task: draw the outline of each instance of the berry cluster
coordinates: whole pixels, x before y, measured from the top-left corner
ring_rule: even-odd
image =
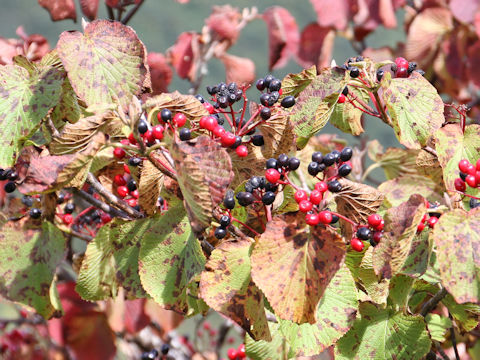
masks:
[[[229,348],[227,351],[227,355],[230,360],[236,360],[245,359],[246,357],[246,351],[245,346],[246,345],[242,344],[237,348]]]
[[[161,347],[160,351],[162,356],[158,357],[160,353],[155,349],[145,352],[141,355],[141,360],[145,360],[166,359],[167,354],[170,350],[170,346],[168,344],[164,343]]]
[[[348,176],[352,170],[350,160],[353,154],[353,150],[349,147],[345,147],[342,151],[335,150],[324,155],[320,152],[314,152],[312,155],[312,160],[308,166],[308,173],[316,178],[319,173],[324,172],[328,168],[333,166],[334,175],[327,179],[327,187],[330,192],[339,192],[342,190],[342,186],[338,180],[339,178]]]
[[[417,63],[413,62],[409,62],[405,58],[401,57],[397,57],[394,62],[390,68],[395,78],[407,78],[411,73],[416,72],[420,73],[422,76],[426,73],[422,70],[417,68]],[[383,78],[384,70],[380,69],[377,72],[377,79],[379,82]]]
[[[243,92],[241,88],[240,90],[235,82],[227,84],[223,82],[221,82],[214,86],[207,86],[207,91],[209,95],[214,96],[215,100],[213,105],[208,104],[216,109],[220,108],[225,109],[229,106],[239,101],[243,98]],[[199,95],[197,95],[197,99],[204,103],[204,99]],[[206,107],[208,111],[210,107]]]
[[[430,227],[432,230],[438,221],[441,215],[441,213],[429,212],[429,213],[424,215],[422,219],[420,224],[417,227],[417,234],[421,233],[425,228],[428,224],[429,229]],[[438,204],[434,204],[427,201],[426,200],[425,204],[427,208],[433,209],[438,207]]]
[[[353,250],[360,252],[364,249],[364,241],[370,241],[371,246],[376,246],[380,242],[383,232],[384,224],[384,220],[380,215],[376,214],[372,214],[367,218],[368,225],[366,226],[358,225],[355,235],[356,236],[351,239],[350,244]]]
[[[282,84],[280,80],[276,78],[269,74],[263,78],[257,80],[256,85],[257,89],[263,93],[260,96],[260,103],[267,108],[262,109],[261,116],[264,120],[268,119],[270,115],[269,107],[272,107],[279,99],[282,94],[282,90],[281,88]],[[281,100],[281,107],[287,108],[292,107],[295,103],[295,98],[292,96],[287,96]],[[266,90],[266,92],[262,91]]]
[[[459,178],[455,178],[454,185],[456,190],[461,192],[465,192],[467,185],[473,188],[477,188],[480,187],[480,158],[476,163],[476,165],[471,164],[467,159],[463,159],[459,161],[458,166],[460,171]]]
[[[140,209],[138,204],[139,192],[137,188],[137,183],[133,177],[131,176],[129,167],[124,164],[124,173],[115,175],[112,182],[116,185],[116,191],[118,196],[125,200],[129,205],[139,211]],[[139,159],[137,158],[133,157],[129,159],[129,165],[132,159]]]
[[[17,186],[16,182],[18,179],[18,173],[12,169],[0,169],[0,181],[3,181],[8,180],[4,185],[4,189],[6,193],[11,193],[15,191]]]

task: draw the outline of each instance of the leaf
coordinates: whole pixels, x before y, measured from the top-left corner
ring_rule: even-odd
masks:
[[[60,101],[53,111],[51,115],[52,120],[57,129],[63,128],[63,121],[68,121],[72,123],[77,122],[80,118],[82,114],[84,109],[79,104],[77,96],[74,91],[67,77],[62,84],[61,92]]]
[[[173,76],[173,72],[168,63],[166,58],[163,54],[154,52],[149,52],[147,58],[147,62],[150,69],[151,78],[152,86],[152,94],[156,95],[163,93],[168,92],[168,86],[172,80]]]
[[[413,149],[405,149],[393,147],[393,148],[387,148],[385,152],[376,155],[372,160],[378,163],[384,170],[387,180],[394,179],[406,175],[418,175],[416,160],[421,150]]]
[[[111,297],[116,297],[120,287],[124,288],[126,297],[132,299],[145,296],[146,294],[141,285],[138,273],[138,264],[140,241],[148,229],[155,225],[156,218],[151,218],[132,221],[116,219],[99,230],[93,241],[88,244],[86,252],[82,262],[77,282],[76,291],[81,295],[83,299],[91,301],[104,300]]]
[[[201,276],[200,287],[200,295],[210,307],[231,319],[241,326],[253,339],[270,341],[271,339],[263,302],[263,294],[253,282],[250,273],[251,269],[250,258],[252,247],[252,242],[246,239],[238,242],[222,242],[212,253]]]
[[[195,82],[197,73],[196,65],[200,56],[199,47],[199,34],[191,32],[184,32],[180,34],[175,43],[167,52],[167,58],[174,68],[178,76],[183,79],[187,79]]]
[[[378,190],[384,194],[386,203],[387,201],[389,206],[397,206],[406,201],[407,201],[412,194],[419,194],[431,201],[440,201],[443,199],[439,194],[438,184],[431,179],[416,175],[418,176],[403,176],[384,182],[378,186]]]
[[[291,73],[286,76],[282,81],[282,93],[281,98],[288,96],[298,96],[316,77],[316,66],[312,66],[304,70],[299,73]]]
[[[447,317],[441,316],[437,314],[427,314],[425,318],[430,336],[433,340],[438,341],[442,343],[446,341],[445,335],[448,330],[452,325],[452,321]]]
[[[301,92],[297,99],[296,103],[292,108],[290,119],[294,126],[294,131],[299,138],[297,140],[297,146],[303,148],[310,137],[314,135],[322,128],[326,125],[332,114],[339,94],[341,93],[348,81],[345,71],[339,68],[331,68],[323,71]]]
[[[193,231],[196,233],[202,232],[210,223],[213,209],[221,202],[229,185],[233,178],[232,164],[228,153],[209,137],[205,136],[200,136],[193,141],[173,143],[170,148],[171,154],[174,161],[177,174],[177,179],[183,195],[185,206]]]
[[[229,83],[234,82],[240,85],[247,85],[252,83],[255,79],[255,64],[252,60],[248,58],[235,56],[227,53],[223,53],[219,58],[222,62],[225,68],[226,76],[226,82]]]
[[[411,277],[404,275],[399,274],[393,277],[390,282],[389,287],[389,292],[388,297],[389,301],[393,304],[396,310],[402,309],[403,310],[408,309],[408,304],[410,296],[412,292],[412,286],[415,280]]]
[[[345,246],[341,238],[335,231],[320,226],[313,228],[306,226],[303,213],[291,213],[278,216],[268,223],[265,231],[258,240],[252,253],[252,277],[255,283],[264,293],[275,312],[280,318],[300,323],[308,322],[315,323],[315,309],[326,288],[342,264],[345,253]]]
[[[58,103],[61,92],[61,86],[66,73],[53,67],[37,67],[30,63],[31,70],[15,65],[0,66],[0,125],[2,129],[2,137],[0,141],[0,168],[8,168],[13,165],[23,146],[23,141],[31,137],[39,127],[42,120],[53,107]]]
[[[164,174],[149,160],[145,159],[143,162],[143,165],[140,171],[140,178],[138,186],[139,196],[139,204],[142,209],[149,215],[154,214],[157,210],[157,202],[161,192],[163,186],[164,178]]]
[[[209,17],[205,21],[205,23],[218,39],[220,41],[226,41],[231,44],[235,43],[240,33],[241,28],[242,15],[237,8],[233,8],[232,6],[228,5],[221,6],[213,6],[212,12]]]
[[[347,334],[338,341],[335,350],[335,359],[341,360],[346,359],[364,359],[381,360],[386,359],[409,360],[420,360],[430,351],[431,343],[423,317],[417,315],[413,316],[404,314],[400,312],[396,312],[391,309],[381,309],[369,303],[362,303],[360,306],[360,318],[356,320],[353,326]]]
[[[344,264],[335,275],[326,289],[324,294],[317,307],[316,312],[317,323],[313,324],[303,324],[299,325],[286,320],[280,320],[280,331],[285,337],[292,350],[296,356],[310,356],[318,354],[333,344],[349,330],[355,319],[358,307],[357,293],[354,280],[347,267]]]
[[[92,20],[96,19],[98,10],[99,0],[80,0],[80,5],[83,13],[88,19],[92,21]]]
[[[363,112],[353,106],[350,102],[347,101],[341,104],[337,102],[335,106],[330,120],[333,125],[342,131],[357,136],[364,132],[361,119],[363,114]],[[350,96],[355,97],[361,99],[367,104],[369,100],[368,92],[361,88],[352,87],[349,87],[349,92]]]
[[[245,341],[246,353],[248,358],[254,360],[263,360],[286,359],[288,354],[289,350],[286,346],[285,341],[282,335],[279,330],[279,324],[270,322],[269,325],[272,336],[272,341],[268,341],[262,340],[256,341],[251,338],[247,333],[245,336]]]
[[[338,30],[342,30],[346,29],[348,22],[353,14],[349,4],[349,0],[341,0],[332,2],[328,0],[310,0],[316,13],[317,17],[317,22],[320,26],[325,27],[333,27]]]
[[[309,67],[316,64],[320,70],[321,69],[330,65],[335,36],[335,32],[329,27],[323,27],[316,23],[309,23],[302,31],[300,37],[300,43],[298,53],[298,59],[304,68]]]
[[[271,112],[272,115],[267,122],[262,121],[258,127],[264,138],[264,146],[260,149],[264,159],[275,158],[282,153],[289,154],[296,151],[294,140],[295,136],[292,125],[287,115],[280,110],[274,108]]]
[[[4,225],[0,233],[0,241],[2,248],[0,255],[0,294],[7,299],[31,306],[41,315],[47,319],[54,315],[57,311],[50,293],[51,284],[57,267],[63,259],[66,248],[65,240],[61,232],[52,223],[43,221],[41,229],[36,230],[27,228],[18,230],[8,225]]]
[[[433,241],[429,236],[429,232],[425,231],[415,235],[412,241],[409,253],[405,262],[400,273],[417,278],[424,274],[427,270],[430,259],[432,252]]]
[[[179,205],[170,209],[158,219],[155,223],[142,237],[139,258],[139,273],[142,285],[149,295],[159,304],[165,308],[179,312],[186,313],[188,309],[187,302],[189,298],[188,287],[190,281],[204,269],[205,261],[199,242],[195,237],[183,207]]]
[[[377,304],[382,305],[386,304],[389,291],[390,279],[381,278],[375,273],[373,265],[373,255],[374,247],[369,247],[365,252],[360,264],[358,267],[358,277],[368,297],[367,300],[373,302]]]
[[[388,209],[384,217],[385,223],[383,236],[381,241],[375,248],[373,254],[373,265],[376,273],[383,278],[391,278],[400,272],[412,251],[412,242],[417,230],[417,228],[426,212],[425,199],[421,196],[416,194],[411,196],[408,201],[401,204],[397,207]]]
[[[461,304],[457,304],[454,299],[449,293],[441,302],[448,308],[448,310],[459,326],[462,330],[467,332],[471,331],[476,328],[480,320],[480,306],[476,304],[469,303]]]
[[[88,107],[103,106],[107,104],[118,104],[126,108],[134,95],[141,95],[146,79],[150,79],[148,68],[146,64],[146,51],[143,44],[131,28],[123,25],[119,22],[111,22],[107,20],[96,20],[86,26],[83,34],[77,31],[71,32],[63,32],[60,36],[57,46],[58,54],[66,70],[72,86],[79,98],[85,102]]]
[[[455,178],[459,177],[459,173],[458,164],[461,159],[466,159],[475,164],[480,155],[480,125],[476,124],[469,125],[465,127],[464,134],[459,124],[448,124],[434,133],[438,159],[443,170],[443,175],[446,187],[450,190],[455,189],[454,184]]]
[[[414,71],[408,78],[400,78],[390,79],[389,73],[386,73],[381,82],[381,95],[390,115],[392,122],[392,126],[400,143],[410,149],[418,149],[426,145],[428,140],[435,131],[441,127],[445,120],[443,112],[444,108],[443,100],[438,94],[436,89],[423,76]]]
[[[278,6],[273,6],[266,9],[262,15],[263,20],[266,22],[269,36],[269,69],[272,70],[280,68],[286,65],[290,57],[296,54],[298,47],[300,37],[298,27],[295,19],[286,8]]]
[[[71,19],[76,23],[76,13],[74,0],[38,0],[39,5],[46,9],[50,13],[51,21],[58,21],[66,19]]]
[[[433,231],[433,238],[437,251],[437,259],[439,266],[442,283],[449,293],[454,297],[455,301],[461,304],[468,302],[478,303],[480,298],[480,259],[478,255],[480,247],[480,221],[479,219],[480,209],[476,208],[468,212],[458,209],[446,213],[441,216]]]

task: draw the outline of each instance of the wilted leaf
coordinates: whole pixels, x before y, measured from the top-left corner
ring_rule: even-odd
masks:
[[[80,270],[76,290],[84,299],[92,301],[116,297],[119,287],[123,287],[127,298],[143,297],[146,295],[140,283],[138,272],[139,242],[147,230],[156,224],[157,218],[150,218],[131,221],[116,219],[99,230],[93,241],[89,243]]]
[[[96,19],[98,10],[99,0],[80,0],[80,5],[83,13],[89,20],[93,20]]]
[[[201,275],[200,290],[200,295],[210,307],[236,322],[255,340],[265,340],[270,341],[271,339],[264,307],[263,294],[252,281],[250,273],[251,269],[250,256],[253,242],[246,240],[242,240],[238,242],[224,242],[213,251]]]
[[[382,309],[375,306],[369,303],[362,303],[360,306],[360,312],[361,316],[354,324],[348,333],[338,341],[335,350],[335,359],[364,359],[381,360],[386,359],[409,360],[420,360],[427,354],[431,346],[431,342],[426,329],[426,325],[422,317],[418,315],[405,315],[401,312],[396,312],[390,308]]]
[[[389,72],[384,76],[381,83],[382,93],[383,100],[391,117],[392,122],[392,126],[400,143],[411,149],[418,149],[426,145],[428,140],[435,131],[441,127],[445,120],[444,113],[444,104],[436,89],[423,76],[414,71],[408,78],[400,78],[390,79]]]
[[[173,74],[172,70],[168,64],[167,60],[163,54],[154,52],[149,52],[147,58],[147,62],[150,69],[151,80],[152,84],[152,92],[154,95],[163,93],[168,92],[168,86],[172,80]]]
[[[171,146],[171,155],[174,160],[177,173],[177,177],[184,199],[185,206],[192,227],[195,233],[202,232],[211,222],[213,208],[221,202],[228,187],[233,178],[232,164],[228,153],[209,137],[205,136],[199,136],[195,141],[174,143]]]
[[[146,64],[146,52],[143,44],[132,29],[117,22],[112,22],[105,20],[97,20],[87,24],[84,34],[77,32],[63,32],[60,36],[57,46],[58,53],[66,70],[72,86],[79,98],[85,102],[88,107],[103,106],[107,104],[118,104],[126,108],[131,100],[132,96],[141,94],[144,89],[145,80],[150,78]]]
[[[358,307],[357,292],[354,279],[346,265],[342,265],[327,287],[324,294],[317,307],[316,312],[317,323],[313,324],[303,324],[299,325],[286,320],[280,320],[280,331],[285,337],[292,350],[296,356],[310,356],[318,354],[334,343],[349,330],[355,319]]]
[[[311,66],[310,68],[304,70],[299,73],[291,73],[286,76],[282,81],[282,97],[289,96],[297,96],[315,79],[317,75],[315,66]]]
[[[50,291],[56,268],[63,259],[66,246],[65,240],[62,233],[52,223],[44,221],[41,229],[36,230],[30,229],[22,229],[18,230],[8,225],[4,225],[0,233],[0,241],[2,248],[0,255],[0,292],[2,296],[12,301],[16,301],[32,307],[41,315],[47,319],[51,317],[56,311]]]
[[[38,0],[39,5],[46,9],[50,14],[52,21],[58,21],[66,19],[71,19],[76,21],[76,15],[75,4],[74,0]]]
[[[190,81],[194,81],[197,74],[195,66],[197,58],[200,56],[198,46],[199,48],[199,35],[192,32],[184,32],[179,35],[176,42],[167,52],[167,56],[170,62],[175,69],[178,76],[184,79],[188,78]]]
[[[452,321],[447,317],[441,316],[437,314],[428,314],[425,318],[427,325],[428,330],[431,338],[442,343],[446,341],[446,336],[445,338],[446,333],[452,325]]]
[[[297,54],[298,46],[300,37],[298,27],[295,19],[286,8],[278,6],[274,6],[266,9],[262,16],[267,25],[267,28],[269,36],[269,69],[277,69],[286,65],[290,57]]]
[[[330,65],[334,42],[335,36],[335,32],[329,27],[323,27],[316,23],[312,23],[303,28],[300,38],[300,43],[298,53],[298,57],[299,61],[303,67],[309,67],[316,64],[318,68],[321,69]]]
[[[223,53],[219,59],[222,61],[225,67],[226,75],[226,83],[234,82],[240,85],[244,85],[251,84],[255,79],[255,64],[252,60],[248,58],[231,55],[227,53]]]
[[[162,215],[144,235],[142,239],[139,257],[139,272],[142,285],[147,292],[157,303],[166,308],[179,312],[186,313],[188,309],[189,294],[188,287],[190,281],[204,269],[205,261],[199,242],[194,235],[182,205],[172,208]]]
[[[455,299],[455,301],[461,304],[468,302],[478,303],[480,298],[480,259],[478,255],[480,247],[480,208],[476,208],[467,213],[460,209],[456,209],[441,216],[433,231],[433,238],[437,251],[437,259],[439,266],[442,283],[446,289]]]
[[[417,231],[417,227],[420,223],[426,211],[425,201],[423,197],[419,195],[412,195],[408,201],[403,203],[397,207],[388,209],[384,217],[385,222],[384,233],[381,242],[375,247],[373,255],[373,265],[376,273],[383,278],[390,278],[400,272],[406,262],[408,257],[413,250],[413,239]],[[420,261],[421,257],[416,260]]]
[[[270,304],[280,318],[300,323],[308,322],[315,323],[315,309],[326,288],[342,264],[345,253],[345,246],[340,236],[333,230],[320,226],[313,228],[306,226],[303,213],[291,213],[278,216],[268,223],[265,231],[258,240],[252,253],[252,278],[266,296]]]

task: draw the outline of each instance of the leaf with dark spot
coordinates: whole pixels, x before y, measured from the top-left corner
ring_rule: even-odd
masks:
[[[163,186],[164,179],[164,175],[149,159],[144,159],[142,167],[140,171],[140,178],[138,186],[139,196],[139,205],[147,214],[152,215],[158,210],[157,203],[158,199]],[[163,161],[166,161],[161,154],[162,153],[156,151],[155,156],[161,157]]]
[[[306,226],[303,213],[290,213],[275,217],[267,224],[265,232],[259,238],[252,253],[252,278],[266,296],[276,315],[283,319],[301,323],[315,323],[315,310],[326,288],[342,264],[345,253],[345,245],[339,235],[334,231],[323,226],[311,227]]]
[[[315,65],[309,68],[304,70],[299,73],[291,73],[286,76],[282,81],[282,93],[281,98],[288,96],[297,96],[316,78],[317,74]]]
[[[385,198],[385,203],[390,206],[397,206],[406,201],[407,201],[412,194],[419,194],[431,201],[442,201],[442,196],[440,195],[441,187],[439,190],[439,184],[433,181],[432,179],[417,175],[415,176],[407,175],[405,176],[401,176],[385,182],[379,185],[378,190],[384,194]]]

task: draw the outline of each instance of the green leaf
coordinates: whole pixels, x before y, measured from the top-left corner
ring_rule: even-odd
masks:
[[[297,136],[297,146],[302,149],[311,137],[327,124],[332,114],[339,95],[345,86],[348,80],[345,71],[339,68],[330,68],[323,71],[299,94],[290,116],[290,120],[294,126],[294,131]]]
[[[290,358],[293,356],[288,356],[289,350],[287,347],[286,342],[279,330],[279,323],[269,323],[270,332],[272,335],[272,341],[269,342],[264,340],[255,341],[246,333],[245,340],[245,344],[247,357],[253,360],[270,360],[285,359]]]
[[[18,229],[4,225],[0,233],[0,241],[2,248],[0,255],[0,294],[6,298],[32,307],[45,318],[49,318],[57,312],[58,304],[55,297],[51,298],[51,285],[54,278],[55,270],[64,257],[66,245],[63,235],[52,223],[44,221],[40,229]]]
[[[391,75],[387,71],[381,82],[381,95],[391,117],[392,126],[400,143],[411,149],[418,149],[426,145],[428,140],[435,131],[441,127],[445,120],[443,112],[444,108],[443,102],[436,89],[423,76],[416,72],[412,73],[408,78],[399,78],[391,79]]]
[[[368,297],[365,300],[371,301],[377,304],[383,305],[386,304],[389,291],[389,284],[390,280],[385,278],[381,279],[375,272],[373,266],[373,254],[374,248],[370,246],[365,252],[362,260],[359,266],[358,271],[358,277],[360,282],[365,290]]]
[[[200,288],[200,295],[210,307],[228,317],[238,324],[255,340],[271,340],[264,308],[263,294],[253,282],[251,276],[250,256],[252,248],[252,241],[246,239],[236,242],[222,242],[212,253],[201,275]]]
[[[303,324],[299,325],[290,321],[284,320],[280,320],[280,331],[285,337],[292,350],[296,356],[310,356],[318,354],[333,344],[349,330],[355,319],[358,307],[357,293],[355,283],[346,265],[343,265],[332,279],[318,305],[316,311],[317,322],[314,324]]]
[[[410,250],[400,272],[403,274],[408,275],[412,277],[417,278],[424,274],[427,270],[430,259],[432,252],[433,242],[429,235],[429,231],[424,231],[419,234],[416,234],[413,239],[411,245]]]
[[[154,226],[147,230],[142,239],[139,257],[139,272],[142,285],[147,292],[157,303],[166,308],[184,313],[188,311],[188,300],[189,294],[187,289],[191,280],[204,269],[205,259],[199,242],[194,235],[183,206],[179,205],[170,209],[155,222]]]
[[[360,318],[356,320],[353,326],[347,334],[338,341],[335,351],[335,359],[340,360],[353,359],[366,360],[364,359],[379,360],[389,359],[404,360],[420,360],[427,354],[431,346],[431,341],[428,335],[423,317],[417,316],[406,315],[401,312],[396,312],[389,308],[381,309],[369,303],[362,303],[360,306]]]
[[[410,293],[413,285],[414,279],[408,276],[404,275],[397,275],[391,279],[389,286],[389,300],[396,306],[396,310],[405,309],[407,305]]]
[[[455,299],[460,304],[468,302],[478,303],[480,298],[480,259],[479,255],[480,243],[480,208],[476,208],[467,213],[460,209],[456,209],[441,216],[433,231],[433,238],[437,252],[437,260],[439,267],[442,284]]]
[[[2,135],[0,143],[0,168],[7,168],[13,165],[23,146],[23,141],[31,137],[39,127],[42,120],[47,114],[59,101],[62,83],[66,73],[53,67],[37,67],[31,63],[31,68],[28,70],[23,67],[12,65],[0,66],[0,126],[2,130]]]
[[[282,92],[281,99],[287,96],[297,96],[316,78],[317,74],[316,66],[314,65],[309,68],[304,70],[299,73],[292,73],[287,75],[282,81]]]
[[[419,194],[433,202],[436,201],[442,201],[442,197],[438,191],[438,183],[437,183],[431,179],[417,175],[405,175],[382,183],[378,188],[385,196],[385,202],[391,207],[395,207],[406,201],[414,194]]]
[[[341,104],[337,102],[335,106],[330,120],[333,125],[344,132],[357,136],[364,132],[361,120],[363,113],[360,109],[356,108],[348,101]],[[367,91],[363,88],[358,88],[352,86],[348,88],[350,98],[358,98],[367,103],[369,102],[369,96]]]
[[[452,321],[447,317],[441,316],[437,314],[428,314],[425,318],[427,325],[428,330],[431,338],[442,343],[446,341],[445,335],[448,330],[452,325]]]
[[[71,85],[80,99],[86,103],[87,107],[100,107],[109,104],[118,104],[126,108],[131,100],[132,96],[141,94],[144,88],[149,88],[149,73],[146,64],[146,49],[134,31],[129,27],[123,25],[119,22],[113,22],[106,20],[96,20],[86,26],[83,34],[77,31],[62,33],[57,44],[58,54],[67,72]]]
[[[448,293],[445,298],[441,302],[447,307],[450,313],[457,323],[464,331],[468,332],[476,328],[479,323],[480,319],[480,305],[471,303],[460,304],[456,303],[453,297]]]
[[[158,219],[153,218],[130,221],[116,219],[99,230],[94,240],[89,243],[80,270],[75,290],[86,300],[94,301],[99,300],[104,300],[111,297],[116,297],[120,287],[124,287],[126,296],[131,299],[145,297],[146,294],[141,285],[138,273],[139,242],[146,230],[154,226]]]
[[[272,221],[268,222],[265,231],[257,241],[252,254],[252,276],[253,280],[266,296],[276,315],[283,319],[301,323],[307,322],[315,323],[315,313],[317,305],[326,288],[342,264],[345,253],[345,245],[341,238],[334,230],[320,226],[314,228],[306,225],[304,213],[290,213],[274,217]]]

